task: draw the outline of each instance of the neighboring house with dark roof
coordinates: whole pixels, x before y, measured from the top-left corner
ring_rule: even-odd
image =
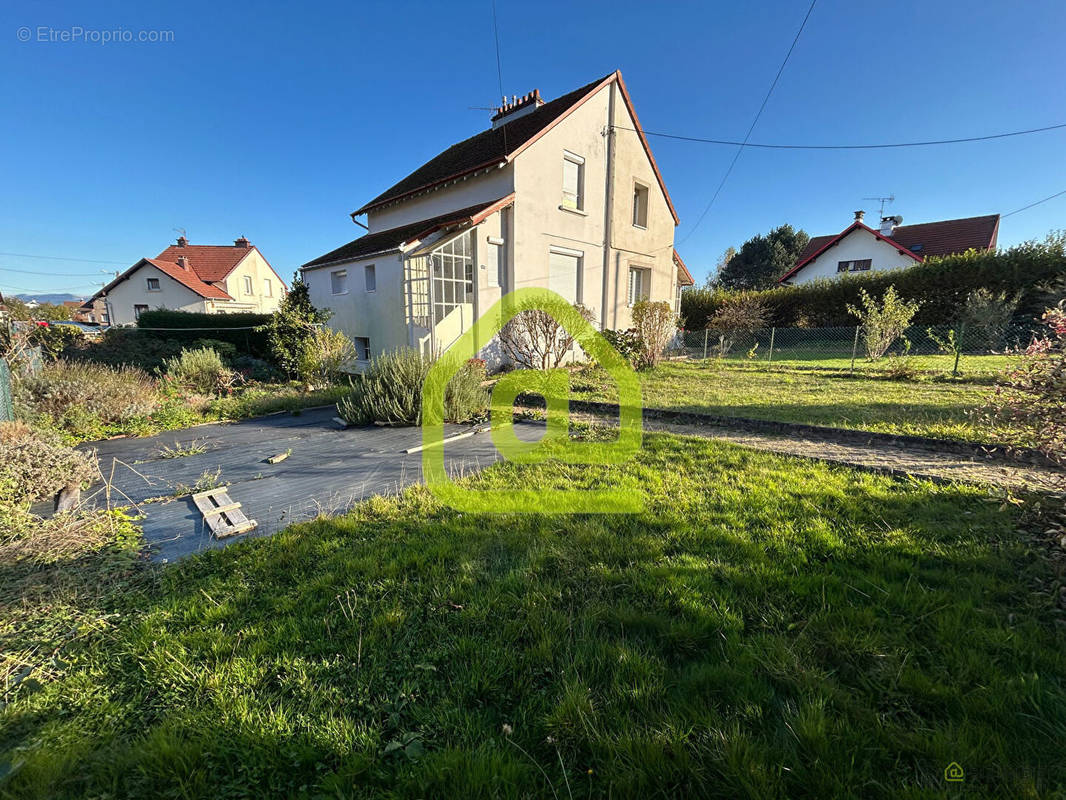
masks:
[[[853,223],[839,234],[813,237],[798,258],[795,266],[778,281],[784,285],[795,285],[851,273],[903,268],[919,263],[927,257],[947,255],[971,250],[990,250],[996,247],[1000,218],[999,214],[902,226],[902,216],[883,217],[879,229],[870,228],[863,223],[864,211],[856,211]]]
[[[236,313],[240,312],[271,313],[276,309],[286,290],[285,284],[258,250],[244,236],[234,241],[234,245],[193,245],[183,236],[154,258],[142,258],[82,305],[86,312],[103,304],[110,324],[118,325],[133,324],[143,311],[161,309],[208,313]]]
[[[310,261],[301,268],[314,305],[334,311],[330,323],[354,338],[361,356],[412,346],[428,354],[443,352],[508,290],[542,286],[591,309],[599,328],[628,328],[632,302],[644,297],[676,304],[678,283],[688,274],[672,246],[677,217],[619,71],[548,102],[536,90],[498,106],[489,129],[449,148],[352,213],[352,219],[365,214],[367,234]]]

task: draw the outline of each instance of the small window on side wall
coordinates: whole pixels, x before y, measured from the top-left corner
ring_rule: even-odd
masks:
[[[376,270],[375,265],[371,264],[372,265],[365,265],[364,269],[365,279],[365,287],[367,292],[376,292]]]
[[[160,291],[160,282],[158,278],[146,278],[147,287],[147,291]]]
[[[370,361],[370,341],[369,337],[353,337],[353,342],[355,346],[357,357],[360,361]]]
[[[648,187],[636,183],[634,187],[633,206],[633,225],[642,228],[646,228],[648,220],[648,206],[649,192]]]
[[[639,267],[631,267],[629,271],[629,280],[628,303],[630,307],[642,300],[647,300],[650,295],[650,269]]]
[[[331,294],[336,295],[347,293],[347,270],[338,270],[330,273],[331,287]]]
[[[272,297],[272,288],[270,279],[264,279],[263,290],[263,295],[266,297]]]
[[[141,314],[147,312],[149,309],[148,305],[144,304],[134,304],[134,314],[136,319],[140,318]]]
[[[254,292],[252,276],[243,276],[243,291],[245,295],[252,295]]]

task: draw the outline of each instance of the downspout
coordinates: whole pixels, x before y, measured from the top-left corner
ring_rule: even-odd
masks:
[[[606,158],[604,200],[604,213],[602,287],[601,330],[607,330],[608,292],[608,277],[610,269],[610,253],[613,189],[613,123],[615,96],[615,83],[610,83],[609,91],[608,120],[603,134],[606,138]],[[616,312],[614,316],[616,321]]]

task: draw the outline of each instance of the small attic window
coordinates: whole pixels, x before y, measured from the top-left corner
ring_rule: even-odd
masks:
[[[924,245],[920,243],[911,246],[910,250],[913,252],[920,252],[924,249]]]

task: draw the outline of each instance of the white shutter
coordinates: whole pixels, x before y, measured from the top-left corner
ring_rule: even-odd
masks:
[[[580,256],[551,251],[549,255],[549,289],[557,293],[572,304],[578,302],[578,274],[580,262]]]

